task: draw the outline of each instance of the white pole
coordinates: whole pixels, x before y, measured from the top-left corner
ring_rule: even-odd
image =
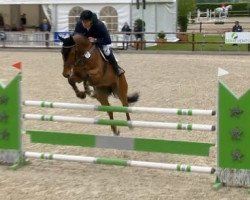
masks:
[[[110,110],[112,110],[112,107],[119,108],[124,108],[127,112],[134,113],[150,113],[165,114],[186,115],[202,115],[209,116],[214,115],[217,113],[213,110],[193,109],[189,109],[183,108],[185,109],[177,108],[168,108],[148,107],[130,107],[114,106],[110,106]],[[102,106],[87,104],[67,103],[56,102],[40,101],[36,101],[26,100],[28,101],[23,101],[23,105],[28,106],[40,107],[53,108],[74,109],[80,109],[97,111],[100,107],[101,108],[105,106]]]
[[[141,167],[158,169],[171,170],[187,172],[206,173],[211,174],[215,173],[215,169],[211,167],[201,166],[195,166],[179,164],[160,163],[154,162],[139,161],[131,160],[110,159],[108,158],[89,157],[83,156],[68,155],[60,154],[42,153],[36,152],[25,152],[24,155],[28,158],[34,158],[43,159],[54,160],[71,161],[80,162],[91,163],[102,164],[117,165],[122,166]]]

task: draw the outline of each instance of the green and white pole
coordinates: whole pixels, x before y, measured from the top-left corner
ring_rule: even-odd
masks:
[[[78,123],[91,124],[106,125],[123,126],[132,127],[130,128],[136,127],[153,128],[166,129],[185,130],[192,131],[190,130],[205,131],[215,131],[215,128],[216,129],[214,125],[198,124],[192,124],[176,123],[160,122],[140,121],[136,121],[116,120],[101,119],[95,118],[71,117],[63,116],[50,115],[32,114],[31,114],[23,114],[23,118],[25,119],[32,120],[49,121],[60,122],[71,122]]]
[[[163,163],[151,162],[139,161],[131,160],[115,159],[107,158],[95,157],[77,156],[73,155],[55,154],[46,153],[30,152],[25,152],[24,155],[28,158],[34,158],[43,159],[54,160],[71,161],[89,163],[99,164],[112,165],[124,166],[139,167],[150,168],[159,169],[170,170],[187,172],[206,173],[210,174],[214,174],[215,170],[213,167],[198,166],[194,166],[181,164],[175,164]]]
[[[132,107],[112,106],[103,106],[87,104],[67,103],[56,102],[42,101],[37,101],[25,100],[27,101],[23,101],[23,105],[28,106],[42,107],[51,108],[75,109],[91,110],[95,111],[114,112],[122,112],[127,113],[125,112],[132,113],[151,113],[164,114],[185,115],[190,115],[188,116],[197,115],[202,115],[211,116],[216,114],[217,113],[213,110],[192,109],[171,108],[164,108],[144,107]]]

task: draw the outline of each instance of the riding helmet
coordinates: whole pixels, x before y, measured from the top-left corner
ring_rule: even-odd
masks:
[[[93,12],[89,10],[85,10],[81,13],[80,18],[82,20],[92,20],[93,18]]]

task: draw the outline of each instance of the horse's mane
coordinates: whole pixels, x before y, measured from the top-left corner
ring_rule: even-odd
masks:
[[[86,36],[82,35],[84,34],[77,34],[79,33],[75,34],[72,36],[71,34],[69,37],[65,38],[62,39],[63,45],[63,47],[68,48],[69,48],[73,46],[77,43],[78,44],[88,44],[90,43]]]
[[[226,9],[231,10],[232,9],[232,5],[228,5],[227,7],[226,5]]]
[[[78,44],[89,45],[90,43],[90,42],[86,36],[82,34],[78,34],[78,33],[74,35],[73,38],[74,42]]]

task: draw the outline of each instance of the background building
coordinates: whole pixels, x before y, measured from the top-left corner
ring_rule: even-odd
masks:
[[[96,13],[101,20],[106,22],[110,32],[120,31],[124,23],[128,22],[131,28],[133,28],[134,19],[141,18],[146,22],[146,32],[158,32],[162,31],[167,32],[176,32],[177,28],[176,20],[177,10],[177,5],[176,0],[146,0],[146,9],[144,10],[141,4],[140,9],[136,9],[136,0],[74,0],[76,1],[68,0],[56,0],[58,1],[48,0],[0,0],[0,12],[3,16],[7,26],[20,26],[20,16],[25,12],[27,19],[26,29],[31,29],[39,26],[43,18],[47,18],[52,27],[51,31],[60,32],[73,31],[76,22],[79,18],[79,15],[83,10],[88,9]],[[176,39],[175,34],[168,34],[166,39],[175,41]],[[155,34],[146,35],[147,40],[155,39]]]

